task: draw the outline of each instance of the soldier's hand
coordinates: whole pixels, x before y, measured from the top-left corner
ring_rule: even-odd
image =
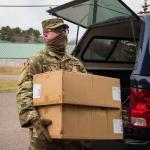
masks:
[[[51,142],[51,138],[47,130],[47,126],[51,124],[53,122],[51,120],[43,119],[38,119],[33,122],[33,126],[34,126],[38,135],[40,139],[49,141],[50,142]]]
[[[44,119],[42,119],[43,124],[46,128],[47,126],[52,124],[52,120]]]

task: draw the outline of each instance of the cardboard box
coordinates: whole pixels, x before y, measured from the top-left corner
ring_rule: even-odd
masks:
[[[97,106],[108,107],[117,108],[121,108],[120,89],[120,83],[119,79],[112,78],[87,74],[71,72],[68,72],[60,70],[60,71],[47,72],[42,74],[38,74],[33,77],[33,105],[36,106],[42,105],[57,104],[76,104],[80,105]]]
[[[37,109],[41,117],[47,119],[51,119],[52,123],[48,128],[49,133],[53,139],[81,139],[85,140],[87,139],[92,140],[107,139],[123,139],[122,123],[121,116],[121,111],[118,109],[106,109],[102,108],[85,106],[69,105],[64,104],[62,105],[57,105],[41,106]]]

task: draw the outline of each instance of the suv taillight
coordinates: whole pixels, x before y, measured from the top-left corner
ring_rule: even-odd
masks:
[[[139,89],[135,88],[131,88],[130,91],[130,122],[133,127],[150,128],[150,90]]]

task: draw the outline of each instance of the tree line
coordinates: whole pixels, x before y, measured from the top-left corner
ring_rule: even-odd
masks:
[[[0,40],[4,41],[13,42],[38,42],[36,43],[41,42],[40,37],[40,33],[39,31],[32,28],[26,29],[28,30],[23,30],[18,27],[12,28],[9,26],[3,26],[2,28],[1,26],[0,33]]]

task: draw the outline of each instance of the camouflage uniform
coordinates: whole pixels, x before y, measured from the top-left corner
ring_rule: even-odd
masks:
[[[39,117],[35,107],[32,106],[32,83],[33,75],[46,72],[47,71],[51,71],[63,69],[64,70],[78,72],[86,73],[86,71],[84,67],[78,59],[66,53],[65,54],[62,58],[56,54],[52,52],[47,46],[44,50],[42,50],[37,54],[29,59],[25,65],[24,69],[22,71],[18,85],[19,85],[19,88],[17,94],[17,110],[18,108],[20,122],[22,127],[26,127],[30,128],[30,138],[31,136],[30,145],[30,150],[48,150],[46,149],[52,150],[56,150],[62,149],[62,145],[64,150],[79,150],[80,144],[77,142],[73,142],[73,143],[69,141],[65,142],[57,141],[49,142],[40,140],[33,127],[31,122],[38,117]]]

